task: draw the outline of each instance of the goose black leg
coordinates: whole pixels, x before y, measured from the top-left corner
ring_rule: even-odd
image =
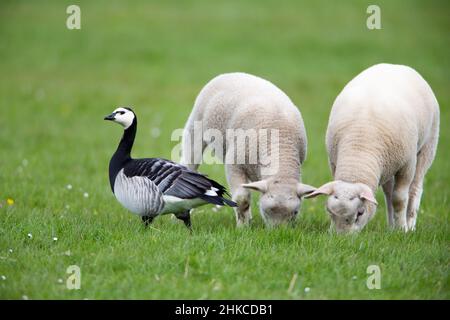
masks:
[[[176,217],[184,222],[185,226],[192,232],[192,229],[190,217],[190,210],[188,210],[179,214],[176,214]]]
[[[155,217],[147,216],[142,216],[142,222],[144,223],[145,227],[149,227],[147,226],[150,225],[152,222],[154,218]]]

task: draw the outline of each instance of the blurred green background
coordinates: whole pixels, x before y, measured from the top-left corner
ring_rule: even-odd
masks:
[[[446,123],[449,118],[450,1],[376,1],[381,9],[382,30],[368,30],[366,25],[368,1],[127,1],[3,1],[0,6],[0,276],[0,299],[40,298],[87,299],[104,298],[185,298],[196,299],[263,298],[302,299],[349,298],[354,299],[449,298],[449,233],[450,129]],[[336,236],[327,232],[329,222],[324,210],[324,199],[305,202],[295,228],[265,229],[254,204],[254,225],[247,230],[236,230],[233,212],[227,208],[214,213],[210,207],[200,208],[193,216],[194,234],[190,236],[183,225],[168,216],[155,220],[154,229],[143,230],[139,219],[126,212],[115,200],[109,189],[107,165],[122,133],[119,127],[103,121],[103,117],[119,105],[132,105],[139,117],[139,127],[134,152],[135,157],[170,157],[172,148],[178,143],[170,139],[173,130],[184,126],[198,92],[213,77],[223,72],[243,71],[268,79],[285,91],[302,112],[308,136],[308,156],[303,168],[303,181],[317,186],[331,179],[324,142],[329,111],[334,99],[346,83],[365,68],[380,62],[406,64],[416,69],[431,85],[441,106],[441,136],[436,160],[427,176],[417,232],[406,234],[388,231],[385,220],[384,205],[380,205],[377,216],[362,234],[355,237]],[[383,273],[382,290],[367,290],[366,269],[369,264],[379,264]],[[74,263],[82,269],[82,290],[66,290],[66,268]],[[81,30],[67,30],[66,7],[75,3],[81,7]],[[201,170],[224,184],[223,166],[201,166]],[[289,285],[295,273],[299,277],[289,291]]]

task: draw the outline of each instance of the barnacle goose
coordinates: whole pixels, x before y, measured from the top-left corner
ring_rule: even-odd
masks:
[[[131,108],[119,107],[111,114],[103,118],[121,124],[124,128],[124,133],[117,149],[110,160],[109,169],[109,176],[111,188],[116,198],[125,208],[142,217],[142,220],[147,227],[156,216],[171,213],[175,214],[190,229],[191,225],[190,216],[191,209],[208,203],[222,205],[237,206],[234,202],[223,197],[228,194],[225,187],[201,174],[191,170],[186,167],[168,160],[156,158],[133,159],[130,155],[137,129],[137,117]]]

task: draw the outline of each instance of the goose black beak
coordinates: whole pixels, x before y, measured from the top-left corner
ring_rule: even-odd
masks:
[[[115,113],[113,113],[109,115],[104,117],[104,120],[108,120],[111,121],[115,120]]]

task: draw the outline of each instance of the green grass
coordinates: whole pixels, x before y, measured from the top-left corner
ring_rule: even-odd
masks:
[[[186,298],[353,299],[449,299],[449,196],[450,168],[449,86],[450,86],[449,1],[377,1],[382,13],[382,30],[368,31],[365,24],[368,1],[248,2],[230,1],[206,1],[135,1],[127,5],[119,1],[78,1],[82,11],[82,30],[70,31],[65,28],[66,8],[73,1],[0,1],[0,212],[0,272],[7,280],[0,280],[0,299],[19,299],[25,295],[32,299]],[[170,141],[172,130],[183,127],[197,94],[206,82],[220,72],[245,71],[267,78],[284,90],[301,109],[308,134],[308,158],[304,166],[303,181],[316,186],[330,180],[324,138],[330,107],[335,97],[349,80],[366,67],[379,62],[407,64],[417,69],[431,85],[441,105],[441,136],[437,157],[427,177],[417,232],[406,234],[387,230],[383,203],[375,219],[357,237],[329,234],[323,199],[305,201],[296,226],[269,230],[265,228],[254,204],[254,224],[247,230],[236,230],[232,209],[213,210],[204,206],[193,215],[194,234],[190,235],[182,224],[168,216],[157,219],[152,228],[145,231],[138,218],[128,213],[115,200],[109,188],[107,165],[121,134],[120,127],[103,122],[102,117],[119,105],[133,105],[139,116],[139,130],[134,152],[135,157],[168,157],[176,142]],[[67,266],[80,265],[82,274],[81,290],[66,290]],[[368,290],[366,268],[372,264],[380,265],[382,290]],[[225,184],[222,166],[202,166],[201,171]],[[160,128],[161,135],[156,138],[151,136],[152,128]],[[294,273],[298,278],[290,293],[288,288]],[[7,205],[6,198],[14,199],[14,206]]]

